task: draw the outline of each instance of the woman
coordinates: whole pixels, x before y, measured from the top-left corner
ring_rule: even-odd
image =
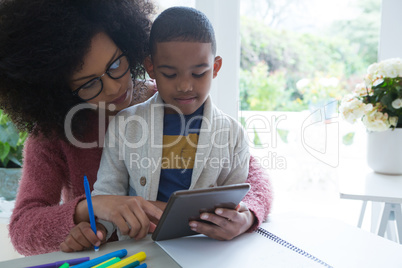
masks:
[[[148,55],[147,44],[150,25],[149,17],[153,11],[153,5],[146,0],[88,0],[84,1],[72,0],[9,0],[0,2],[0,107],[6,111],[19,128],[29,131],[30,135],[25,145],[23,173],[15,206],[9,227],[11,241],[19,253],[26,255],[39,254],[58,250],[60,245],[64,251],[79,250],[83,248],[63,248],[63,241],[69,238],[69,232],[86,226],[87,218],[82,216],[86,210],[83,182],[83,176],[87,174],[91,187],[95,181],[101,156],[106,123],[113,114],[150,96],[146,87],[135,80],[144,78],[143,60]],[[113,220],[115,215],[105,215],[101,208],[105,206],[114,206],[120,215],[124,209],[131,209],[144,224],[133,236],[143,237],[149,225],[149,218],[159,218],[164,204],[144,200],[140,197],[110,196],[93,200],[95,213],[98,218]],[[248,179],[253,188],[243,201],[256,217],[251,230],[267,217],[270,208],[271,196],[270,182],[252,157]],[[239,222],[233,222],[227,229],[228,236],[233,235]],[[213,236],[214,230],[205,230],[206,235]]]

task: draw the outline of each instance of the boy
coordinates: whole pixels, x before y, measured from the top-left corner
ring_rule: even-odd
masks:
[[[112,138],[116,140],[105,146],[98,175],[98,179],[94,186],[93,195],[107,194],[120,195],[138,195],[148,200],[168,201],[170,195],[177,190],[201,188],[245,182],[248,172],[249,156],[245,133],[237,121],[224,114],[213,105],[209,96],[212,80],[217,76],[222,64],[222,58],[216,55],[216,43],[212,26],[204,14],[192,8],[173,7],[160,14],[153,24],[150,36],[150,49],[151,57],[146,60],[144,64],[149,76],[157,81],[158,93],[145,103],[129,108],[117,115],[114,121],[109,127],[107,141]]]

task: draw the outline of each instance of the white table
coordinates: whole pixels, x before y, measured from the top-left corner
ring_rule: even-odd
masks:
[[[402,176],[392,175],[387,175],[376,173],[367,168],[363,167],[362,169],[355,167],[354,169],[350,168],[339,171],[339,186],[340,198],[347,199],[359,200],[363,201],[362,207],[358,223],[358,227],[361,227],[363,220],[367,204],[368,201],[383,203],[380,214],[379,223],[371,229],[380,236],[384,236],[388,224],[390,220],[395,220],[396,222],[398,237],[399,243],[402,243],[402,214],[401,210],[402,196]]]
[[[175,267],[194,268],[217,267],[225,268],[232,267],[323,267],[296,253],[256,233],[247,233],[231,241],[218,241],[207,238],[197,240],[197,236],[166,241],[162,246],[170,253],[166,254],[149,236],[145,240],[139,241],[128,240],[111,243],[101,246],[100,251],[96,253],[92,250],[78,253],[66,253],[58,252],[13,260],[5,262],[0,262],[0,267],[11,267],[16,268],[87,256],[92,258],[113,251],[126,248],[130,255],[142,250],[147,254],[146,263],[151,267]],[[361,267],[370,268],[384,267],[391,268],[402,268],[402,246],[398,244],[368,232],[334,219],[308,216],[302,214],[288,213],[277,215],[271,215],[263,227],[270,232],[337,268]]]
[[[0,262],[0,267],[20,268],[25,267],[56,262],[56,261],[72,259],[84,257],[90,257],[90,259],[96,258],[106,254],[112,252],[122,249],[126,249],[128,253],[127,256],[130,256],[144,250],[147,256],[144,262],[147,263],[148,267],[169,267],[175,268],[180,266],[171,258],[153,241],[149,235],[144,239],[139,241],[129,240],[111,242],[101,246],[99,252],[94,252],[94,250],[90,250],[79,252],[68,253],[60,252],[56,252],[38,255]]]

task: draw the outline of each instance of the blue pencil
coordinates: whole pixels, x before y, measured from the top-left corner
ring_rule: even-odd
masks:
[[[115,257],[123,258],[124,257],[127,255],[127,251],[126,249],[122,249],[114,252],[109,253],[104,255],[88,261],[74,266],[74,268],[88,268],[94,266],[112,258]]]
[[[91,228],[94,232],[96,236],[97,233],[96,224],[94,214],[91,196],[91,193],[88,180],[86,176],[84,176],[84,185],[87,202],[89,216]],[[95,246],[94,245],[94,250],[97,251],[99,250],[99,247]]]

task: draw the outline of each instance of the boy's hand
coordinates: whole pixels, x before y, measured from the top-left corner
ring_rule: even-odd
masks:
[[[123,196],[103,195],[93,196],[92,200],[94,208],[94,212],[97,217],[104,220],[109,221],[114,223],[123,235],[129,235],[131,238],[140,239],[144,238],[147,234],[155,229],[155,225],[159,220],[162,214],[162,210],[150,202],[138,196]]]
[[[72,229],[69,234],[66,238],[65,241],[60,244],[60,250],[64,252],[72,252],[81,251],[90,248],[94,246],[99,246],[105,241],[106,235],[106,231],[103,225],[97,222],[97,234],[94,233],[91,227],[89,222],[81,222]]]
[[[247,231],[251,227],[254,222],[255,218],[254,214],[249,210],[245,204],[241,202],[236,209],[231,209],[219,208],[215,209],[215,213],[202,213],[200,216],[202,220],[207,221],[214,224],[205,223],[198,221],[189,221],[190,228],[194,231],[199,233],[204,234],[212,238],[219,240],[230,240],[239,235]]]
[[[167,205],[167,203],[166,202],[158,201],[148,201],[157,207],[162,210],[162,212],[164,211]]]
[[[140,239],[146,236],[149,232],[153,232],[161,216],[166,203],[158,201],[147,201],[141,197],[137,196],[100,195],[91,197],[94,209],[95,216],[100,219],[112,222],[117,226],[123,235],[128,235],[133,238]],[[82,200],[78,204],[75,211],[74,220],[76,224],[83,222],[89,222],[89,218],[87,204],[86,200]]]

